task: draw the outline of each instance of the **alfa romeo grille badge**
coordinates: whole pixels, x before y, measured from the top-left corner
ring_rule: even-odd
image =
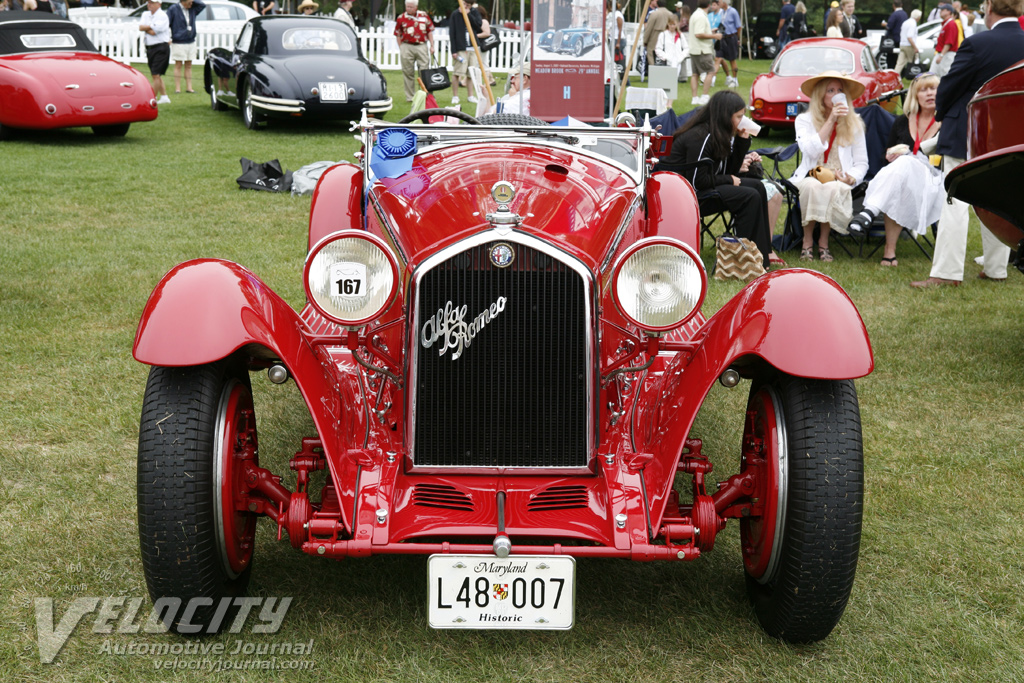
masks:
[[[511,265],[515,259],[515,252],[512,246],[506,243],[498,243],[491,247],[490,252],[490,259],[493,264],[500,268],[505,268]]]

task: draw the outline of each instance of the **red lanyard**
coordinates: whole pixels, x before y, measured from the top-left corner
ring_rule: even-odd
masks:
[[[921,145],[923,133],[927,132],[935,121],[934,114],[925,129],[921,131],[919,122],[920,116],[920,110],[916,116],[917,132],[914,139],[913,153],[916,154],[919,150]]]
[[[824,163],[827,164],[834,140],[835,140],[837,131],[834,127],[829,139],[828,147],[826,149],[824,156]]]

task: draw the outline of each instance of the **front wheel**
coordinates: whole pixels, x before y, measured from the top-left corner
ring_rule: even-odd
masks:
[[[748,593],[761,626],[772,636],[794,643],[819,641],[829,635],[841,617],[851,593],[859,552],[863,498],[863,456],[858,403],[853,381],[814,380],[782,375],[769,382],[755,382],[751,389],[744,432],[742,469],[761,468],[762,514],[743,519],[740,524],[741,544]]]
[[[251,88],[247,80],[241,87],[240,100],[244,123],[249,130],[257,130],[261,125],[262,121],[262,117],[256,113],[255,108],[252,101]]]
[[[226,361],[208,365],[182,368],[152,367],[147,384],[140,425],[137,479],[138,517],[141,552],[148,591],[155,604],[159,599],[180,599],[182,608],[168,626],[180,633],[216,632],[226,622],[221,601],[244,594],[249,582],[257,516],[246,509],[244,476],[247,463],[258,464],[256,423],[248,374],[244,368]],[[185,607],[193,600],[203,605],[193,613]]]

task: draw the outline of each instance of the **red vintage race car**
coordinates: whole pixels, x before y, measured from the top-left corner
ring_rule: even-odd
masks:
[[[650,128],[560,128],[526,117],[500,115],[476,125],[424,125],[362,121],[362,165],[339,164],[323,175],[313,197],[304,272],[307,303],[297,313],[245,266],[213,258],[184,262],[162,278],[145,307],[134,345],[134,358],[152,366],[142,409],[138,462],[139,529],[147,582],[152,599],[203,600],[173,625],[183,634],[218,627],[218,608],[246,590],[252,569],[255,525],[266,516],[297,550],[317,557],[342,558],[391,553],[429,555],[424,593],[431,627],[569,629],[575,620],[575,561],[596,558],[689,562],[712,550],[729,519],[739,524],[747,589],[766,631],[792,642],[827,637],[845,609],[857,564],[862,515],[863,463],[858,403],[853,381],[874,369],[866,326],[846,293],[824,274],[798,269],[775,271],[753,282],[708,319],[700,310],[709,283],[698,250],[698,207],[692,187],[676,173],[654,172]],[[265,369],[272,383],[296,382],[315,427],[290,461],[294,486],[261,465],[249,373]],[[721,417],[745,425],[740,448],[719,458],[723,480],[712,480],[712,460],[690,427],[715,381],[731,387],[748,382],[747,412]],[[469,118],[460,112],[427,110],[415,116],[446,115]],[[325,469],[327,482],[316,490],[308,482]]]
[[[1016,250],[1013,263],[1024,272],[1024,211],[1018,196],[1019,180],[1024,170],[1024,135],[1017,122],[1024,102],[1024,60],[996,75],[979,89],[968,105],[968,160],[949,173],[945,182],[950,194],[973,205],[980,220],[1002,241]]]
[[[840,38],[807,38],[789,42],[774,60],[768,73],[758,75],[752,83],[749,103],[752,110],[751,117],[761,125],[773,128],[793,128],[796,116],[806,110],[808,98],[800,89],[801,84],[808,78],[831,69],[848,75],[865,85],[865,92],[852,103],[854,107],[866,106],[870,101],[901,90],[903,83],[895,70],[879,69],[867,45],[859,40]],[[884,107],[895,109],[896,100],[883,102]]]
[[[90,126],[97,135],[124,136],[133,122],[154,120],[158,114],[154,91],[144,75],[131,67],[113,60],[99,53],[79,25],[55,15],[38,12],[9,11],[0,13],[0,138],[6,137],[15,129],[48,129]]]

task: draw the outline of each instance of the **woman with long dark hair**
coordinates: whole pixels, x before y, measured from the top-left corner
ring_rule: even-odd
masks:
[[[698,192],[713,188],[718,191],[735,219],[735,233],[754,242],[763,255],[765,269],[773,264],[784,265],[783,261],[771,249],[772,226],[769,219],[767,190],[758,173],[760,158],[756,152],[750,152],[750,132],[740,127],[746,107],[744,99],[733,91],[720,91],[711,98],[707,105],[700,108],[683,127],[674,133],[670,154],[665,160],[668,165],[693,163],[705,158],[715,162],[711,170],[705,165],[686,173],[686,177]]]

